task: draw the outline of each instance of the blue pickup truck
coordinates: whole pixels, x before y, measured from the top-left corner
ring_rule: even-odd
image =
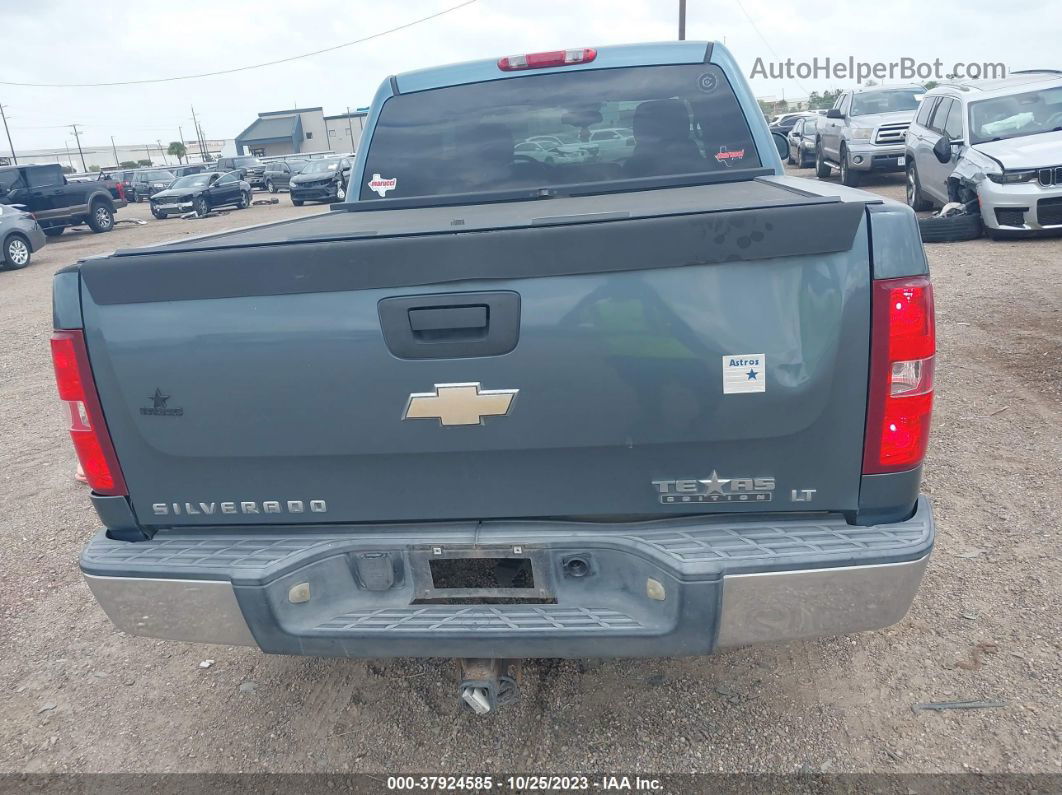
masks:
[[[151,637],[255,646],[268,653],[367,657],[451,656],[467,662],[460,698],[482,713],[512,695],[511,669],[497,661],[533,657],[700,655],[739,645],[876,629],[897,622],[912,604],[933,544],[935,524],[919,483],[930,424],[935,344],[932,291],[914,214],[903,205],[846,187],[784,176],[778,149],[732,56],[718,43],[674,42],[527,54],[413,72],[386,79],[375,98],[345,200],[324,214],[85,260],[55,275],[53,352],[61,399],[71,407],[71,433],[103,527],[82,552],[81,567],[94,596],[119,629]],[[601,155],[599,129],[623,137],[623,146]]]

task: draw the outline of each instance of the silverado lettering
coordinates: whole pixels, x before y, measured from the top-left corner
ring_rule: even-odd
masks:
[[[307,509],[313,513],[327,513],[327,503],[323,500],[289,500],[285,501],[273,500],[264,501],[241,501],[165,503],[152,503],[152,513],[157,516],[180,515],[212,515],[218,512],[222,514],[257,514],[304,513]]]

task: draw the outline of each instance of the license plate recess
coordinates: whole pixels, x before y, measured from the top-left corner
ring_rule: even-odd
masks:
[[[507,546],[432,546],[416,547],[410,551],[415,598],[419,600],[442,599],[548,599],[554,596],[553,580],[551,562],[546,550],[517,545]]]

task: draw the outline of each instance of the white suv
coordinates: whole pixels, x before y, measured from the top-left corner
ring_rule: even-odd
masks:
[[[914,209],[923,210],[957,201],[971,206],[977,200],[985,230],[991,235],[1062,229],[1062,73],[1046,70],[1013,74],[1004,80],[942,85],[927,93],[906,137],[907,202]]]

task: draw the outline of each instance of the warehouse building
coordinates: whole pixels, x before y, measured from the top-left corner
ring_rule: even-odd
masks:
[[[237,152],[241,154],[251,154],[263,157],[304,153],[335,152],[355,152],[364,127],[366,112],[361,110],[341,115],[325,116],[322,107],[292,109],[260,113],[255,121],[236,137]]]

